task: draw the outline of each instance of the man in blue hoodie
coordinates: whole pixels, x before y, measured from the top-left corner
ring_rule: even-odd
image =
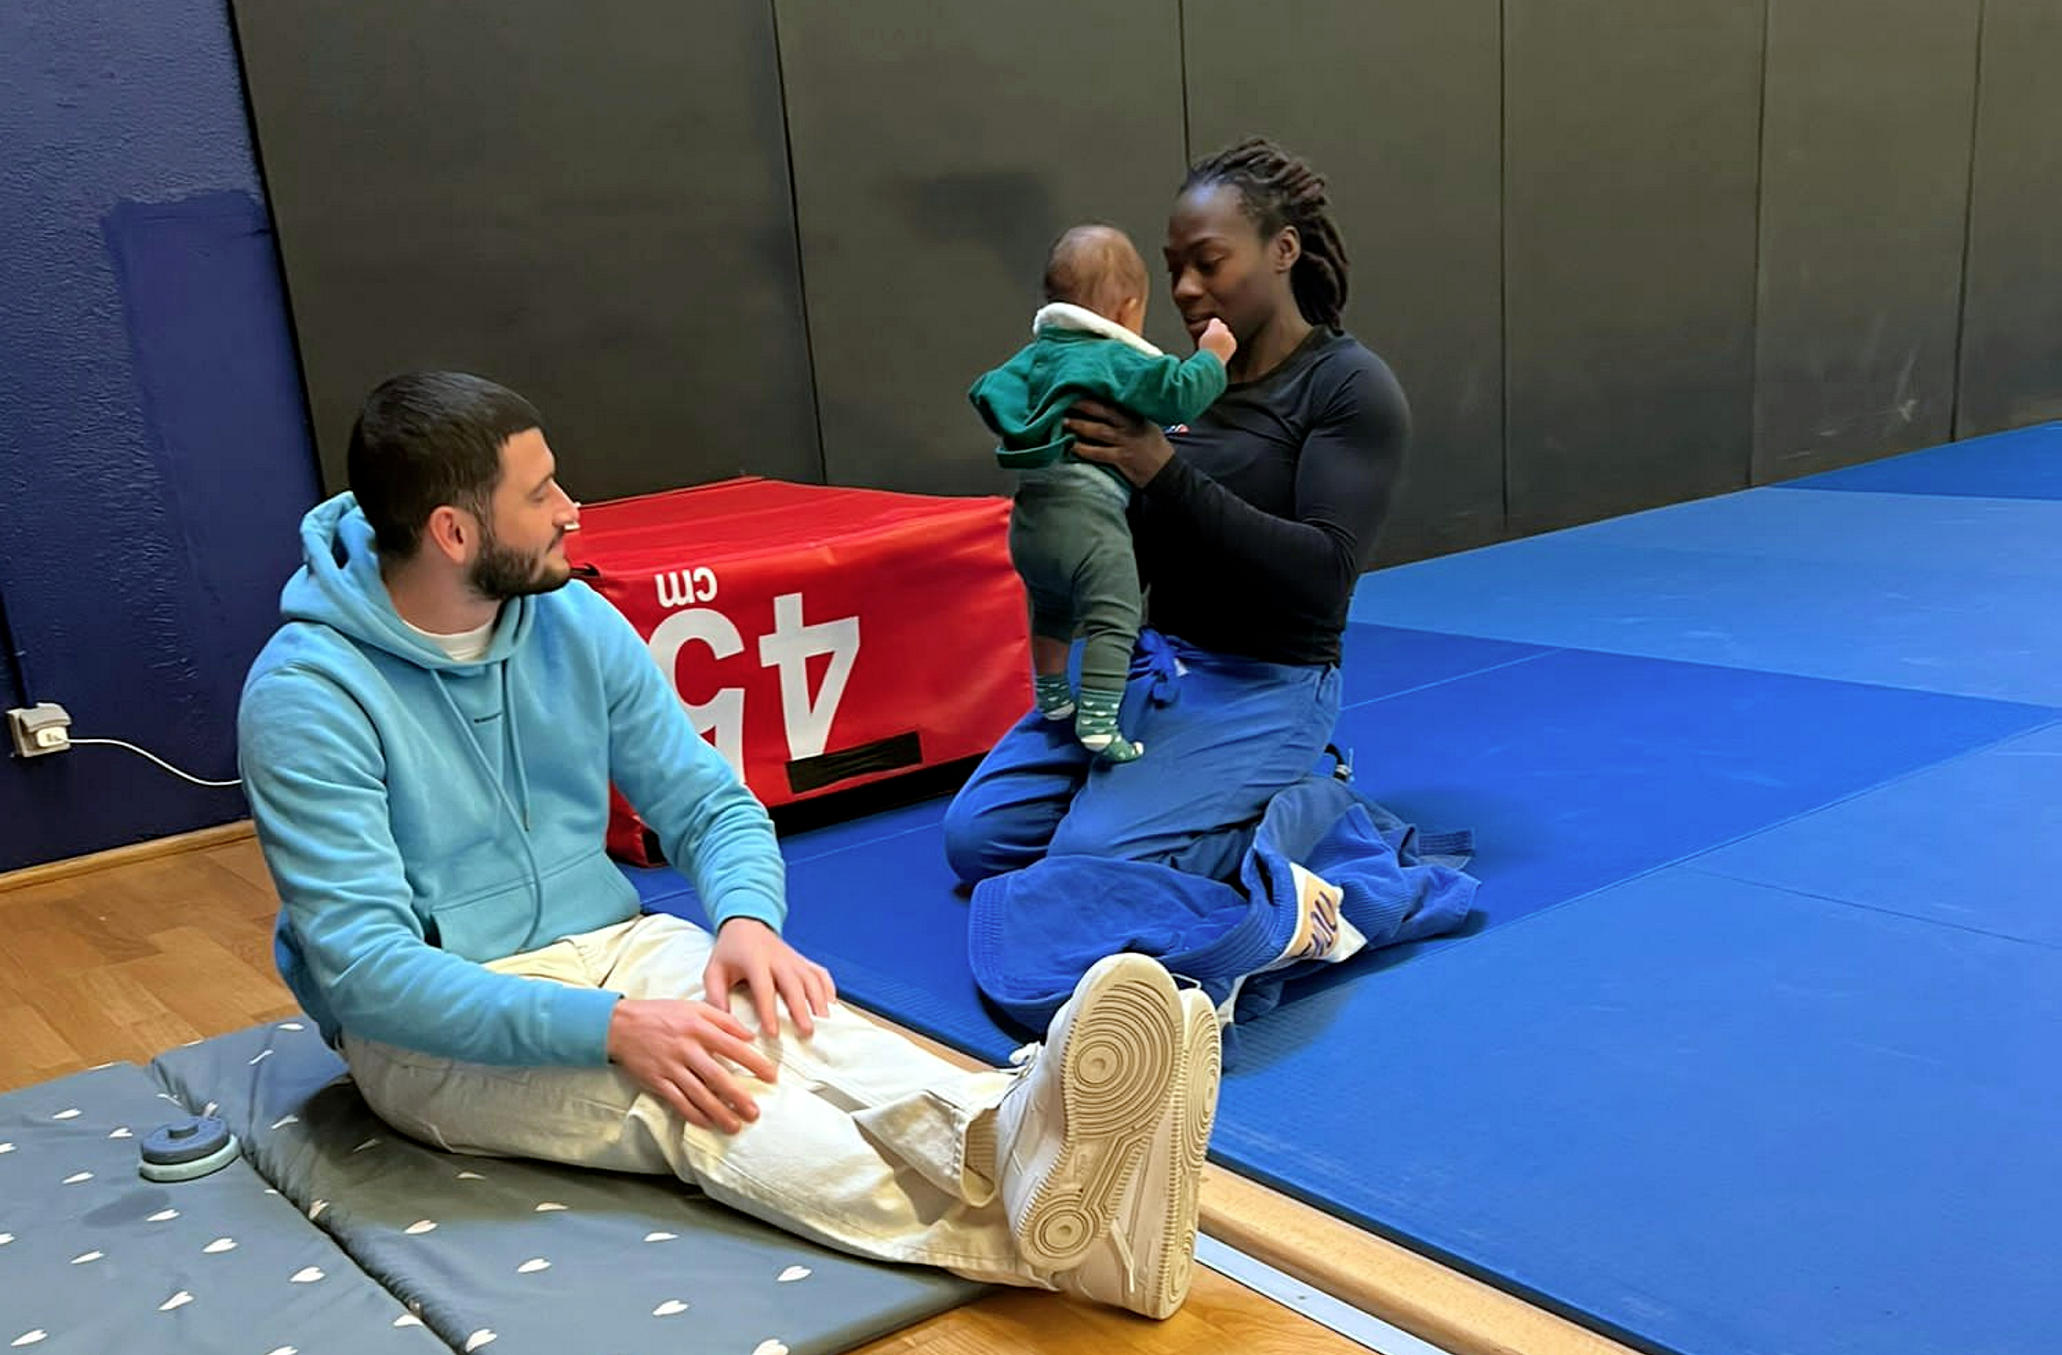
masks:
[[[937,1265],[978,1279],[1062,1290],[1161,1317],[1179,1307],[1189,1285],[1200,1170],[1215,1105],[1219,1035],[1208,999],[1177,990],[1157,961],[1125,954],[1098,963],[1014,1073],[965,1073],[837,1004],[831,975],[783,941],[784,873],[769,817],[692,725],[634,629],[570,571],[562,541],[578,522],[535,410],[512,391],[462,373],[415,373],[386,382],[368,397],[349,441],[350,492],[315,507],[303,522],[304,564],[283,591],[284,624],[254,664],[242,697],[239,755],[265,858],[282,900],[276,947],[282,976],[347,1062],[370,1106],[403,1133],[448,1149],[679,1176],[725,1203],[829,1245],[892,1261]],[[612,780],[628,797],[705,901],[711,929],[639,911],[637,895],[602,850]]]

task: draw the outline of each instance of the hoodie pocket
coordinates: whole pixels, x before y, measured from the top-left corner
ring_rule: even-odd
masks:
[[[535,889],[527,875],[451,901],[431,905],[425,910],[439,948],[481,963],[505,959],[527,949],[545,946],[557,939],[626,920],[639,912],[636,891],[605,854],[597,849],[555,863],[544,870]],[[541,888],[544,904],[540,918],[538,892]]]
[[[446,951],[480,963],[506,958],[521,951],[537,919],[537,896],[529,879],[520,879],[461,900],[430,907],[428,913],[437,946]]]

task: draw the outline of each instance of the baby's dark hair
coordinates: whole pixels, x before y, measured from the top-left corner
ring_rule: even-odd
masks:
[[[1291,285],[1301,313],[1312,324],[1338,328],[1348,293],[1348,258],[1331,217],[1325,179],[1305,161],[1265,138],[1249,138],[1193,164],[1182,190],[1221,183],[1238,189],[1245,215],[1254,222],[1263,238],[1271,238],[1286,225],[1295,227],[1301,240],[1301,256],[1291,272]]]
[[[1047,302],[1071,302],[1109,318],[1128,297],[1145,297],[1149,285],[1143,260],[1125,232],[1104,224],[1090,224],[1073,227],[1056,240],[1047,262],[1044,279],[1044,294]]]

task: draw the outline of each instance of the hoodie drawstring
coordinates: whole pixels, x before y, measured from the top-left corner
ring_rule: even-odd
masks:
[[[533,901],[533,918],[519,953],[534,949],[544,909],[544,896],[541,868],[532,847],[528,827],[528,790],[514,733],[514,710],[509,700],[507,660],[499,662],[503,722],[507,728],[505,736],[523,800],[521,808],[512,800],[502,778],[494,774],[469,720],[465,716],[450,693],[443,672],[429,669],[434,684],[448,711],[463,733],[465,743],[481,776],[492,785],[503,808],[515,826],[529,866]]]
[[[502,706],[505,713],[505,750],[516,781],[516,800],[521,824],[526,832],[530,829],[532,807],[510,687],[509,664],[504,660],[500,665]]]

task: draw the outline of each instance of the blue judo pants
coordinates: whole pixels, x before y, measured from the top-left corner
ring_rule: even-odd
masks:
[[[1332,735],[1341,702],[1337,665],[1284,665],[1213,653],[1147,629],[1135,651],[1119,722],[1127,736],[1146,745],[1145,757],[1127,765],[1097,761],[1075,738],[1071,721],[1048,721],[1034,709],[1005,734],[953,801],[943,821],[948,861],[966,885],[1027,866],[1044,856],[1087,855],[1157,863],[1219,880],[1234,879],[1267,804],[1276,794],[1311,774]]]

